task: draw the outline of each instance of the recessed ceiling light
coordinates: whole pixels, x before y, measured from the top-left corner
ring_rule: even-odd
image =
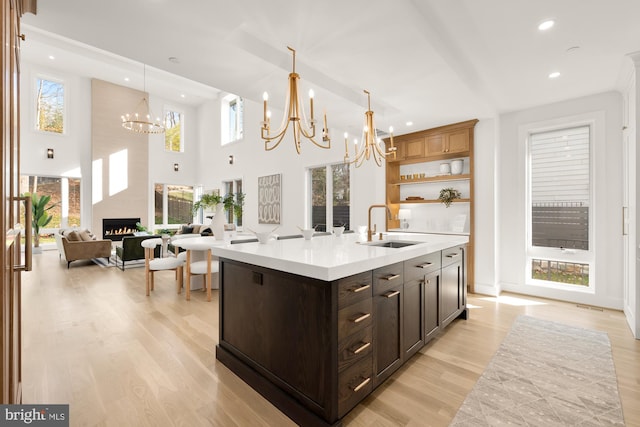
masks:
[[[560,76],[560,72],[554,71],[556,72],[553,72],[549,74],[548,78],[553,79],[558,78]]]
[[[186,95],[185,94],[181,94],[180,97],[182,98],[186,98]]]
[[[129,77],[125,77],[124,80],[124,81],[129,82],[130,81]]]
[[[413,122],[411,121],[407,121],[406,124],[406,126],[412,126],[413,124]]]
[[[546,20],[539,24],[538,29],[541,31],[545,31],[553,27],[555,23],[555,21],[553,20]]]
[[[55,60],[55,57],[53,55],[49,55],[48,58],[51,60]]]

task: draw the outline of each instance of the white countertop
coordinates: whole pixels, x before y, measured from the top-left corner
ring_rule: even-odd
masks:
[[[432,234],[400,233],[389,233],[384,236],[384,240],[418,241],[419,244],[398,248],[387,248],[372,246],[366,243],[366,236],[353,233],[340,236],[317,236],[310,240],[301,238],[271,241],[267,244],[251,243],[241,243],[232,245],[227,242],[211,240],[212,254],[216,256],[326,281],[331,281],[451,247],[468,243],[468,236]],[[381,243],[378,239],[370,243]]]

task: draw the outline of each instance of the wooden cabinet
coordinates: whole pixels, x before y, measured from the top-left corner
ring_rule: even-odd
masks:
[[[457,256],[463,247],[455,247],[392,264],[381,268],[328,282],[226,259],[220,258],[220,337],[216,352],[217,359],[257,390],[299,425],[336,425],[355,406],[394,373],[442,327],[457,317],[466,317],[464,286],[464,255]]]
[[[373,361],[372,356],[373,326],[372,274],[370,271],[338,280],[338,394],[337,405],[338,417],[342,417],[367,395],[371,392],[373,385]]]
[[[425,156],[425,137],[420,137],[418,138],[411,139],[404,142],[404,159],[410,159],[421,158]]]
[[[469,129],[461,129],[453,131],[435,134],[426,137],[425,150],[425,156],[436,156],[446,154],[463,154],[468,152],[470,148],[470,134]]]
[[[444,327],[454,319],[458,317],[464,308],[466,296],[466,287],[464,279],[464,247],[454,247],[442,252],[441,288],[440,291],[440,326]]]
[[[373,330],[374,344],[374,386],[379,384],[391,375],[402,364],[402,321],[403,263],[397,263],[389,266],[374,270],[373,275],[374,326]]]
[[[439,316],[440,298],[439,300],[440,290],[440,269],[425,276],[424,293],[424,323],[425,334],[424,343],[428,342],[439,330],[440,320]]]
[[[473,292],[474,273],[474,128],[478,120],[467,121],[393,137],[399,156],[395,159],[389,159],[386,163],[386,202],[391,211],[392,219],[387,220],[387,230],[400,229],[400,222],[397,218],[400,208],[407,209],[420,205],[419,213],[427,218],[413,217],[410,222],[414,224],[422,224],[423,229],[416,229],[412,231],[443,233],[464,234],[470,235],[467,250],[467,283]],[[444,206],[438,198],[441,189],[453,187],[462,193],[462,197],[453,201],[455,209],[444,210]],[[442,173],[439,169],[440,165],[455,160],[463,160],[462,173],[453,175]],[[441,228],[443,218],[450,222]]]
[[[403,341],[402,347],[403,351],[403,358],[407,360],[424,345],[424,277],[411,280],[404,283],[403,290]]]

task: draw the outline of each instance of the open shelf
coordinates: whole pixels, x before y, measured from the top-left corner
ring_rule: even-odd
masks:
[[[459,175],[445,175],[429,177],[413,179],[397,180],[390,183],[393,185],[397,185],[416,184],[434,182],[443,182],[454,181],[469,180],[472,176],[469,174],[461,174]]]
[[[395,200],[390,203],[397,204],[415,204],[438,203],[442,203],[442,201],[438,199],[426,199],[422,200]],[[461,198],[463,199],[457,199],[452,201],[452,203],[469,203],[471,199],[465,198]]]

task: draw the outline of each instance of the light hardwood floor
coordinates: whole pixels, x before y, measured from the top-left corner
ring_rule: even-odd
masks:
[[[173,272],[156,273],[156,289],[149,298],[145,296],[144,269],[136,268],[124,271],[97,266],[89,262],[76,262],[68,270],[54,250],[34,256],[34,271],[23,274],[23,399],[25,403],[70,403],[71,426],[293,426],[292,422],[215,359],[215,347],[218,337],[217,290],[211,302],[206,302],[206,293],[194,292],[190,303],[174,291]],[[621,312],[580,308],[576,305],[511,294],[498,299],[474,295],[469,297],[470,320],[455,320],[450,326],[346,417],[345,426],[447,426],[509,330],[514,317],[522,314],[608,332],[611,341],[626,425],[640,427],[640,342],[633,339]]]

